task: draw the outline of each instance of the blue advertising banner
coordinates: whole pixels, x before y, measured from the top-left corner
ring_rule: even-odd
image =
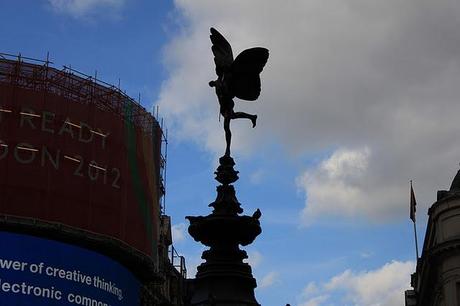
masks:
[[[51,240],[26,235],[0,231],[0,306],[39,306],[66,305],[73,306],[77,305],[92,306],[140,306],[140,292],[141,284],[131,272],[119,263],[99,253],[75,246]]]

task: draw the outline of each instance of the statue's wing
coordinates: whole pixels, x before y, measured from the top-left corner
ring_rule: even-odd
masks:
[[[211,34],[210,37],[212,44],[212,51],[214,55],[214,60],[216,67],[216,74],[221,77],[223,73],[230,68],[233,62],[233,55],[231,46],[228,42],[218,31],[213,28],[210,29]]]
[[[265,48],[258,47],[245,50],[238,55],[232,65],[232,78],[230,86],[231,92],[238,98],[249,101],[254,101],[259,97],[261,90],[260,74],[268,59],[269,55],[269,51]]]

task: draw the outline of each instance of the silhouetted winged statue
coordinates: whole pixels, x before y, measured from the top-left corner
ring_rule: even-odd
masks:
[[[212,50],[216,67],[217,80],[209,82],[210,87],[215,87],[216,94],[220,105],[220,113],[224,118],[224,127],[226,142],[226,147],[225,156],[230,156],[231,135],[230,126],[230,121],[233,119],[245,118],[251,120],[253,128],[256,127],[257,115],[248,114],[243,112],[234,112],[234,97],[248,101],[254,101],[259,97],[261,90],[261,84],[259,75],[262,71],[269,57],[269,52],[267,48],[258,47],[244,50],[234,60],[231,46],[225,38],[215,29],[211,28],[211,33],[210,37],[212,44]]]

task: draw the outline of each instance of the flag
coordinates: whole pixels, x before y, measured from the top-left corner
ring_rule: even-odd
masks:
[[[412,186],[412,182],[411,180],[410,198],[410,218],[415,224],[416,218],[416,201],[414,191]]]

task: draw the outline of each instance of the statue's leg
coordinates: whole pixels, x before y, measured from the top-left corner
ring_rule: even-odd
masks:
[[[246,119],[250,119],[252,123],[254,129],[255,125],[256,127],[257,115],[254,115],[242,112],[234,112],[232,118],[233,119],[239,119],[241,118]]]
[[[224,119],[224,127],[226,143],[226,149],[225,154],[226,156],[230,156],[230,152],[231,138],[230,122],[231,118],[229,116],[225,116]]]

